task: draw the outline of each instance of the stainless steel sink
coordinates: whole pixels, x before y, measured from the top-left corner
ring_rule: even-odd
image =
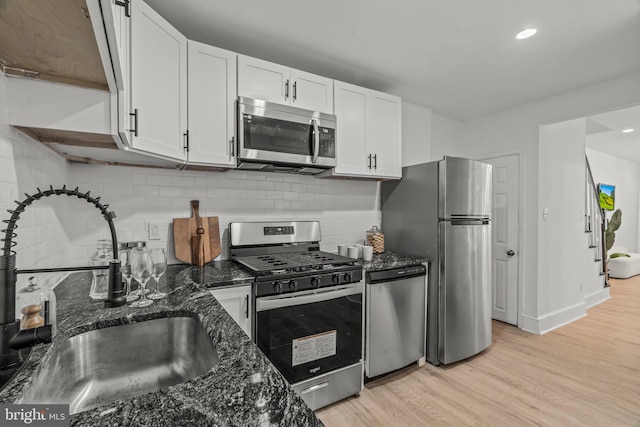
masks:
[[[23,396],[20,403],[68,403],[72,414],[92,409],[119,400],[129,398],[154,391],[192,379],[210,370],[218,361],[217,353],[202,324],[198,319],[187,317],[169,317],[110,327],[87,332],[71,337],[52,350],[53,354],[45,358],[34,379]]]

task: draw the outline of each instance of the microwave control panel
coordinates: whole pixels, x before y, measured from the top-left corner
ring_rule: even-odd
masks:
[[[335,158],[335,129],[319,127],[319,157]]]

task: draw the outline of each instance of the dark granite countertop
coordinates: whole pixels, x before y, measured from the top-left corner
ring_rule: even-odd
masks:
[[[405,267],[419,264],[429,262],[429,258],[405,254],[390,251],[386,251],[380,254],[374,254],[372,260],[363,262],[363,269],[366,271],[374,271]]]
[[[58,331],[51,344],[36,346],[25,364],[16,376],[0,393],[0,402],[7,403],[16,402],[23,393],[42,360],[50,355],[49,350],[69,337],[94,329],[164,317],[186,315],[199,317],[218,352],[219,362],[205,374],[186,382],[154,392],[113,403],[71,416],[71,426],[121,426],[125,425],[182,426],[242,426],[265,425],[296,426],[322,426],[321,422],[289,386],[277,370],[242,331],[207,289],[197,283],[203,283],[208,287],[250,283],[250,276],[230,263],[225,261],[200,268],[183,265],[169,267],[160,287],[170,291],[168,297],[142,309],[134,309],[127,306],[103,310],[102,303],[90,302],[89,295],[91,273],[74,273],[56,287]]]

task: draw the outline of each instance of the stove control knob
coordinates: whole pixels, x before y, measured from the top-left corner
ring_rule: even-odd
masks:
[[[315,276],[311,278],[311,283],[312,287],[317,288],[319,288],[321,280],[319,276]]]
[[[298,282],[294,280],[290,280],[288,284],[289,291],[290,290],[295,292],[296,290],[297,292]]]
[[[348,272],[343,274],[343,280],[345,283],[349,283],[353,281],[353,276],[352,272]]]
[[[283,289],[283,286],[281,282],[277,281],[273,283],[273,288],[274,292],[278,293],[278,294],[282,293]]]
[[[339,284],[340,282],[340,275],[338,274],[334,274],[332,277],[332,282],[335,284]]]

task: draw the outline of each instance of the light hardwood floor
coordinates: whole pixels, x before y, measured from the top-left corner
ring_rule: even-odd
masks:
[[[556,426],[640,426],[640,276],[624,280],[612,280],[611,299],[588,310],[588,316],[541,336],[533,335],[501,322],[493,321],[493,344],[488,350],[466,361],[444,367],[436,367],[427,363],[424,367],[412,366],[367,383],[359,397],[353,397],[317,411],[317,415],[327,427],[362,426],[512,426],[533,425]]]

